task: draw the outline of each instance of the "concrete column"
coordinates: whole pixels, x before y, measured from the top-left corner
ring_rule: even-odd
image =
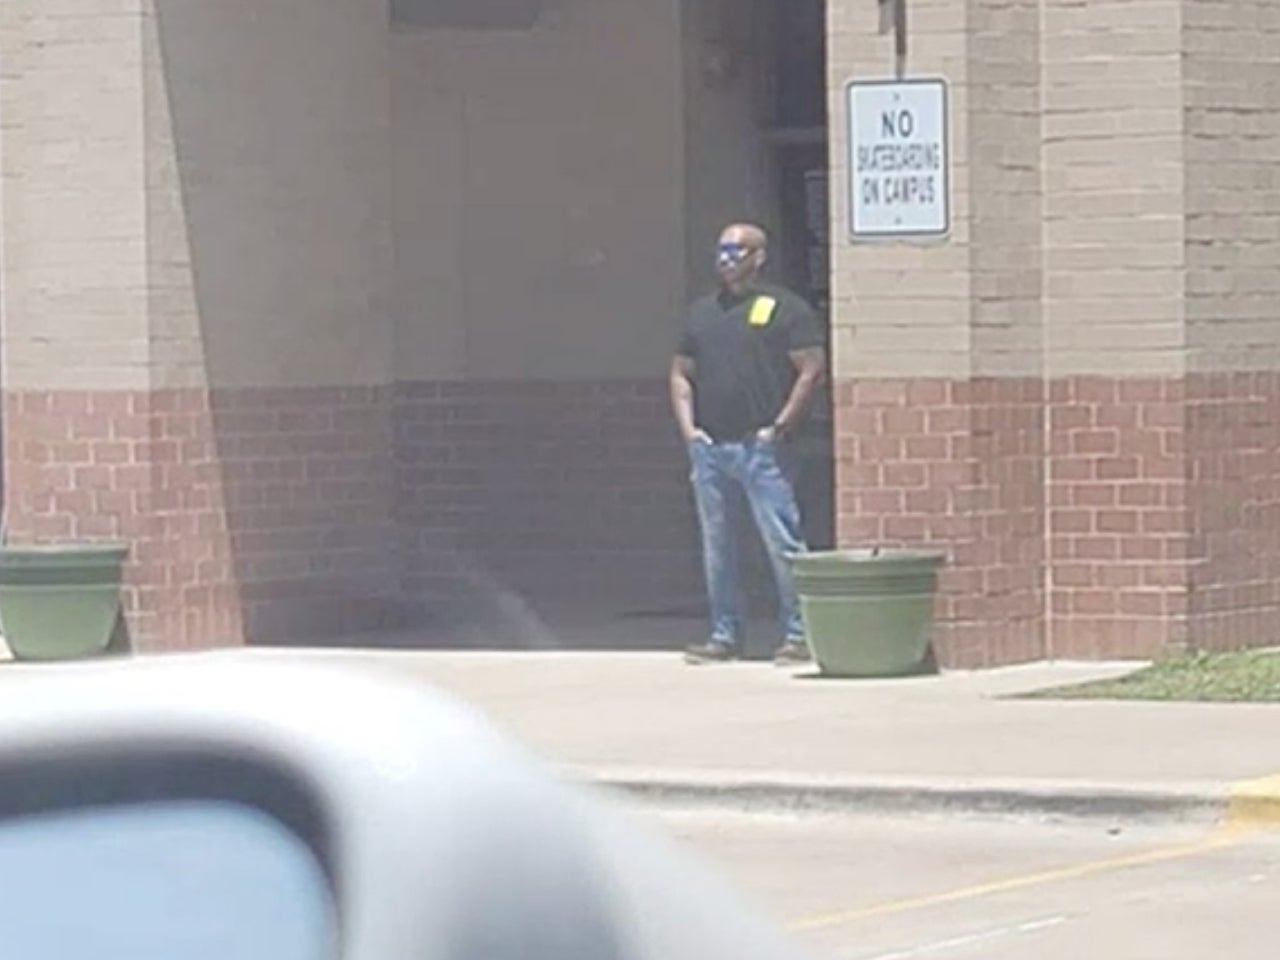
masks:
[[[394,591],[394,558],[389,545],[391,328],[384,301],[390,286],[388,91],[386,11],[377,0],[318,5],[303,2],[206,4],[193,0],[16,0],[0,11],[4,171],[4,368],[8,521],[13,540],[121,537],[133,546],[128,609],[133,644],[144,648],[218,645],[343,629],[344,617]]]
[[[0,112],[3,117],[3,247],[6,516],[9,538],[16,542],[111,538],[128,540],[133,550],[127,604],[134,639],[143,646],[197,643],[211,637],[239,639],[220,482],[212,470],[199,469],[194,455],[183,473],[181,443],[207,437],[207,416],[154,392],[151,309],[144,19],[142,1],[53,5],[19,0],[0,10],[0,61],[5,64]]]
[[[839,536],[844,545],[931,544],[945,546],[949,557],[939,605],[939,654],[945,662],[975,664],[1035,657],[1043,653],[1043,432],[1039,118],[1039,14],[1035,3],[912,3],[910,74],[946,77],[951,90],[952,234],[945,242],[894,242],[854,245],[848,242],[844,173],[847,138],[844,86],[849,79],[892,77],[892,38],[879,36],[875,4],[833,3],[830,26],[834,186],[834,366],[837,385]]]
[[[1046,168],[1047,308],[1054,452],[1050,523],[1053,557],[1053,648],[1066,654],[1154,655],[1168,650],[1239,647],[1269,643],[1280,598],[1276,537],[1280,514],[1280,452],[1273,428],[1280,410],[1280,338],[1274,321],[1280,298],[1274,267],[1280,249],[1275,164],[1280,155],[1280,21],[1267,5],[1227,6],[1191,0],[1149,4],[1101,3],[1084,8],[1047,0],[1044,147]],[[1098,73],[1098,55],[1109,55],[1104,76]]]
[[[1184,51],[1184,154],[1187,377],[1186,445],[1189,456],[1189,642],[1199,648],[1229,648],[1274,644],[1274,626],[1280,613],[1280,365],[1280,166],[1280,10],[1263,0],[1225,5],[1195,0],[1183,0],[1181,16]]]
[[[1280,284],[1274,276],[1280,207],[1275,171],[1280,147],[1280,21],[1266,5],[1227,6],[1198,0],[1002,3],[973,0],[962,6],[913,4],[913,73],[945,73],[954,86],[955,230],[946,245],[842,246],[835,251],[837,373],[841,380],[841,537],[846,542],[944,543],[951,557],[940,606],[943,656],[954,662],[985,663],[1033,655],[1125,657],[1265,643],[1280,602],[1280,450],[1273,427],[1280,415]],[[888,61],[888,40],[875,37],[873,10],[838,1],[833,7],[833,88]],[[844,131],[838,128],[835,163],[842,164]]]
[[[1050,393],[1049,541],[1050,559],[1050,650],[1058,656],[1144,656],[1186,643],[1187,563],[1184,379],[1187,358],[1184,301],[1185,220],[1181,1],[1133,4],[1110,0],[1083,7],[1061,0],[1043,0],[1044,68],[1043,119],[1046,369]]]

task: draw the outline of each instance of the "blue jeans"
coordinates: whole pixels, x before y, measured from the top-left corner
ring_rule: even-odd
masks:
[[[786,554],[805,550],[801,520],[785,452],[776,443],[755,440],[727,443],[691,442],[692,481],[702,535],[704,567],[711,615],[711,640],[737,648],[741,642],[744,616],[738,562],[737,532],[731,509],[731,492],[735,484],[743,490],[751,513],[765,544],[778,593],[780,623],[785,641],[802,641],[805,633],[798,599]]]

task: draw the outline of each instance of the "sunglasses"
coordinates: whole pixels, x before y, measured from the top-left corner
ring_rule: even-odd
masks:
[[[754,252],[753,248],[745,244],[739,243],[723,243],[718,246],[717,255],[717,261],[720,266],[733,267],[739,265]]]

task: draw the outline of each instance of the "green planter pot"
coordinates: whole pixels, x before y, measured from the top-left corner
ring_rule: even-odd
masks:
[[[893,677],[919,672],[929,650],[938,571],[946,557],[940,552],[900,549],[811,552],[790,557],[809,641],[815,659],[824,674],[837,677]]]
[[[42,546],[0,546],[0,628],[14,657],[19,660],[44,661],[83,658],[103,653],[108,647],[119,616],[123,566],[129,550],[122,544]]]

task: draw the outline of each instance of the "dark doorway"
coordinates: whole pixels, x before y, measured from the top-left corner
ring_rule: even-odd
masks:
[[[826,42],[826,0],[768,0],[765,35],[772,76],[764,121],[764,140],[772,155],[777,190],[779,271],[782,281],[806,297],[815,306],[828,329],[830,320],[827,75]],[[810,546],[819,549],[831,548],[835,541],[833,424],[829,380],[799,441],[803,460],[800,494]]]

